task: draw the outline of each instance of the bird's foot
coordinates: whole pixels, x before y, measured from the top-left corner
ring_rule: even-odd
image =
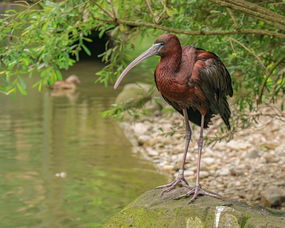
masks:
[[[221,198],[221,196],[217,195],[217,194],[206,191],[202,189],[200,185],[197,185],[194,187],[188,192],[187,193],[180,196],[174,199],[180,199],[186,197],[190,197],[193,193],[193,195],[190,200],[189,203],[193,202],[198,196],[199,195],[205,195],[216,198]]]
[[[179,175],[176,180],[175,180],[172,182],[168,184],[156,187],[156,189],[165,189],[160,193],[161,197],[163,194],[172,190],[176,188],[175,187],[178,185],[182,185],[181,186],[189,188],[189,184],[188,183],[185,179],[183,174],[179,174]]]

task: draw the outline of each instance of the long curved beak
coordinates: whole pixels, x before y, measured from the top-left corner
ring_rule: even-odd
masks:
[[[144,52],[134,60],[126,67],[117,80],[114,86],[114,90],[115,88],[116,90],[120,83],[128,72],[134,67],[147,58],[152,56],[158,54],[159,51],[161,47],[161,44],[159,43],[152,45],[149,49]]]

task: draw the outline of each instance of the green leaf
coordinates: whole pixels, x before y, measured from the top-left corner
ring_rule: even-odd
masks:
[[[87,55],[91,56],[91,53],[89,49],[82,43],[81,45],[84,50],[85,51]]]
[[[17,87],[21,94],[23,95],[27,95],[27,91],[24,89],[26,88],[22,88],[24,87],[20,84],[22,83],[17,83]],[[12,91],[12,90],[11,89],[11,91]]]

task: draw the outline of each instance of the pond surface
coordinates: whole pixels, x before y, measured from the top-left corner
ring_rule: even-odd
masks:
[[[99,70],[102,66],[93,62],[81,62],[63,74],[67,75],[75,74],[80,77],[81,83],[75,93],[53,94],[47,90],[40,93],[35,90],[30,90],[28,96],[0,96],[0,219],[0,228],[32,228],[99,227],[113,215],[144,191],[166,182],[165,177],[158,174],[151,164],[131,152],[131,146],[114,120],[101,118],[101,112],[107,109],[113,103],[116,93],[113,89],[94,84],[96,78],[94,73]]]

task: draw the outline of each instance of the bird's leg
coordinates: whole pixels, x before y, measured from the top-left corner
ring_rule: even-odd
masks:
[[[183,114],[185,122],[186,135],[186,139],[185,148],[181,165],[177,179],[170,183],[165,185],[159,186],[156,188],[159,189],[165,188],[161,193],[162,196],[165,192],[168,192],[174,189],[177,185],[181,185],[185,187],[189,188],[188,182],[185,180],[184,175],[185,162],[186,160],[188,149],[191,138],[192,133],[191,130],[188,117],[187,109],[183,109]]]
[[[205,116],[203,115],[202,114],[201,123],[201,127],[200,134],[198,142],[198,153],[197,165],[196,180],[195,185],[190,191],[185,194],[182,195],[175,199],[179,199],[183,197],[188,197],[193,194],[193,195],[189,202],[190,203],[196,199],[198,195],[207,195],[213,197],[220,198],[220,196],[216,194],[209,192],[206,191],[201,188],[200,181],[200,166],[202,153],[203,145],[203,140],[204,142],[203,136],[204,120]]]

